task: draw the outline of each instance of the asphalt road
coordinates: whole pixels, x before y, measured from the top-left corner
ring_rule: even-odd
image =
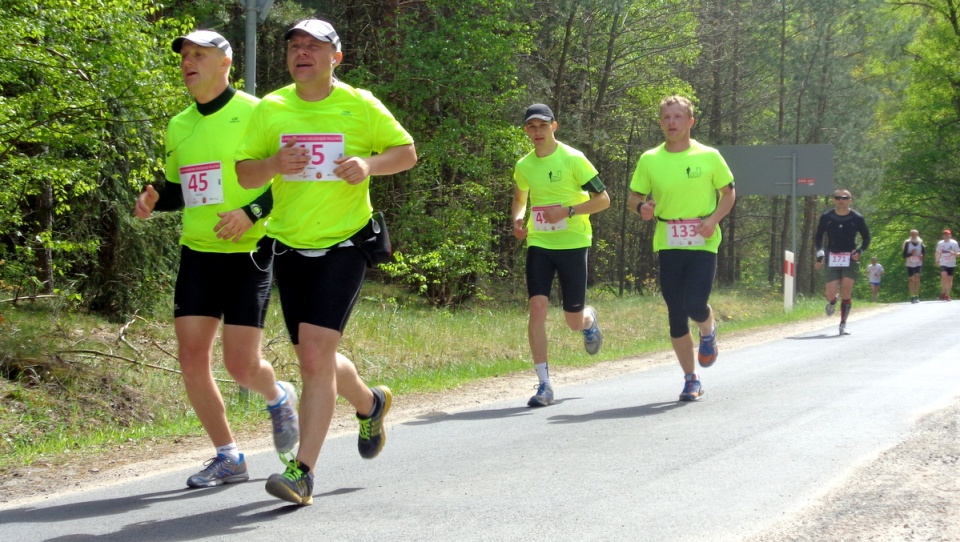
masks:
[[[5,541],[348,540],[735,540],[758,535],[839,485],[852,470],[904,439],[919,415],[945,406],[958,396],[957,379],[960,374],[960,303],[929,302],[904,305],[851,323],[852,336],[836,337],[836,318],[825,320],[822,329],[734,350],[723,350],[715,367],[701,371],[706,396],[698,403],[676,402],[682,383],[675,363],[615,378],[557,388],[557,405],[533,410],[516,401],[488,403],[466,411],[440,412],[388,428],[389,441],[381,457],[371,462],[358,458],[354,435],[329,439],[322,454],[313,507],[296,507],[270,497],[262,488],[267,476],[281,468],[272,453],[250,455],[251,482],[205,490],[186,490],[182,484],[197,466],[152,475],[148,471],[127,483],[0,509],[0,540]]]

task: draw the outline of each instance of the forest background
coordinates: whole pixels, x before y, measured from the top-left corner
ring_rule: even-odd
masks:
[[[632,171],[641,153],[663,141],[657,122],[658,103],[666,94],[689,94],[698,106],[694,137],[710,145],[832,144],[837,186],[850,188],[874,235],[871,254],[888,268],[880,300],[903,301],[908,297],[900,247],[910,228],[919,228],[929,247],[923,278],[924,298],[935,299],[939,284],[930,254],[942,228],[960,227],[957,145],[960,141],[960,0],[896,1],[872,0],[379,0],[310,1],[277,0],[257,30],[256,95],[290,84],[284,61],[283,31],[307,16],[332,20],[343,40],[345,59],[336,74],[347,83],[373,91],[415,137],[420,160],[413,170],[371,182],[374,205],[388,216],[398,260],[372,271],[342,347],[370,381],[390,384],[398,394],[455,387],[467,380],[529,370],[522,244],[512,237],[509,215],[513,164],[532,147],[520,127],[522,113],[531,102],[547,102],[559,116],[559,139],[585,152],[600,172],[613,200],[611,208],[593,217],[589,299],[600,307],[607,338],[601,359],[620,359],[664,348],[666,322],[651,247],[652,226],[627,213],[624,204]],[[0,4],[0,463],[0,479],[17,480],[20,466],[85,448],[90,443],[202,434],[178,379],[170,305],[178,261],[179,213],[161,213],[144,223],[131,215],[136,197],[147,183],[163,182],[164,131],[170,117],[191,104],[170,41],[197,28],[215,28],[234,45],[234,84],[246,87],[245,6],[233,0],[7,0]],[[786,316],[779,305],[783,250],[791,247],[792,201],[785,197],[741,196],[724,227],[714,302],[726,330],[812,316],[821,310],[819,274],[813,272],[813,235],[817,217],[833,203],[825,197],[801,197],[797,207],[799,308]],[[275,303],[270,305],[263,352],[282,377],[296,382],[298,370]],[[218,365],[214,369],[230,403],[235,427],[260,427],[267,421]],[[551,353],[556,366],[589,364],[558,319],[550,333],[561,341]],[[867,281],[859,281],[855,298],[867,299]]]
[[[284,63],[283,31],[303,17],[316,16],[333,21],[345,46],[338,77],[381,98],[416,139],[420,162],[413,170],[372,182],[374,205],[388,214],[399,261],[372,274],[374,280],[406,285],[437,306],[456,306],[505,286],[514,293],[523,287],[523,250],[512,236],[508,217],[514,163],[531,148],[520,128],[521,113],[532,102],[547,102],[559,116],[559,139],[583,151],[598,168],[613,200],[611,209],[593,217],[595,235],[590,264],[590,282],[622,295],[655,291],[656,261],[651,252],[652,225],[627,214],[624,203],[633,168],[641,152],[662,142],[656,118],[658,100],[674,92],[694,97],[698,111],[694,138],[711,145],[833,144],[837,186],[850,188],[875,237],[870,251],[887,267],[888,293],[906,296],[900,250],[910,228],[919,228],[931,251],[941,229],[960,226],[957,142],[960,137],[960,0],[893,1],[881,0],[440,0],[338,1],[278,0],[257,30],[256,89],[261,96],[290,82]],[[243,89],[245,68],[245,2],[121,0],[9,0],[0,7],[0,286],[10,299],[55,294],[77,308],[117,319],[149,312],[168,299],[177,264],[179,216],[175,213],[138,224],[130,210],[143,186],[163,179],[163,138],[168,119],[190,103],[170,40],[197,28],[215,28],[234,44],[234,82]],[[725,241],[719,256],[718,283],[777,289],[782,279],[782,250],[790,248],[791,198],[744,196],[723,223]],[[818,289],[812,243],[817,217],[832,204],[820,196],[798,200],[798,292],[806,295]],[[938,285],[927,279],[924,294],[933,295]]]

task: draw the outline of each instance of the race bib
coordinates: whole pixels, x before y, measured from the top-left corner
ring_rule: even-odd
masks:
[[[951,267],[956,266],[956,257],[953,253],[949,252],[942,252],[940,265]]]
[[[705,240],[703,236],[699,234],[697,230],[701,224],[701,219],[688,219],[686,220],[670,220],[666,222],[666,227],[667,245],[676,247],[697,246],[701,246],[705,244]]]
[[[839,267],[844,268],[850,266],[851,258],[851,252],[835,253],[831,252],[828,256],[828,267]]]
[[[286,145],[294,136],[297,141],[295,146],[306,149],[310,158],[308,164],[302,172],[295,174],[283,175],[283,179],[287,181],[338,181],[342,180],[333,173],[337,166],[333,161],[344,156],[344,134],[282,134],[280,140],[281,146]]]
[[[916,267],[921,265],[922,263],[921,258],[918,256],[909,256],[907,259],[907,266],[910,267]]]
[[[557,205],[531,207],[533,225],[536,231],[544,231],[549,232],[562,231],[567,229],[567,222],[565,218],[558,222],[554,223],[547,222],[544,216],[545,211],[549,209],[561,207],[558,203]]]
[[[185,166],[179,168],[179,176],[185,207],[191,208],[206,205],[224,203],[221,161],[215,162]]]

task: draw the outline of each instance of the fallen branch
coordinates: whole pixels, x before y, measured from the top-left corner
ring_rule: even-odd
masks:
[[[178,374],[182,374],[181,371],[153,364],[141,362],[135,360],[124,356],[102,352],[94,350],[79,349],[77,350],[66,350],[58,351],[57,354],[66,354],[70,353],[95,355],[110,358],[119,359],[127,362],[131,364],[162,370]]]
[[[44,298],[57,298],[62,296],[55,294],[40,294],[38,295],[26,296],[24,297],[18,296],[10,299],[0,300],[0,303],[12,302],[16,302],[24,300],[34,300]]]
[[[131,364],[156,369],[173,373],[180,375],[182,372],[176,369],[161,366],[137,361],[123,356],[91,350],[80,349],[78,350],[66,350],[58,351],[57,354],[65,354],[70,353],[94,355],[122,360]],[[234,381],[214,378],[214,382],[229,383],[234,383]]]

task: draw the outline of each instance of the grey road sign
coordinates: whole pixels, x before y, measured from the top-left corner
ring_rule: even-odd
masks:
[[[767,145],[745,146],[721,146],[717,147],[731,169],[735,179],[737,196],[753,195],[776,196],[793,195],[800,196],[833,194],[834,188],[833,146],[825,144],[817,145]]]

